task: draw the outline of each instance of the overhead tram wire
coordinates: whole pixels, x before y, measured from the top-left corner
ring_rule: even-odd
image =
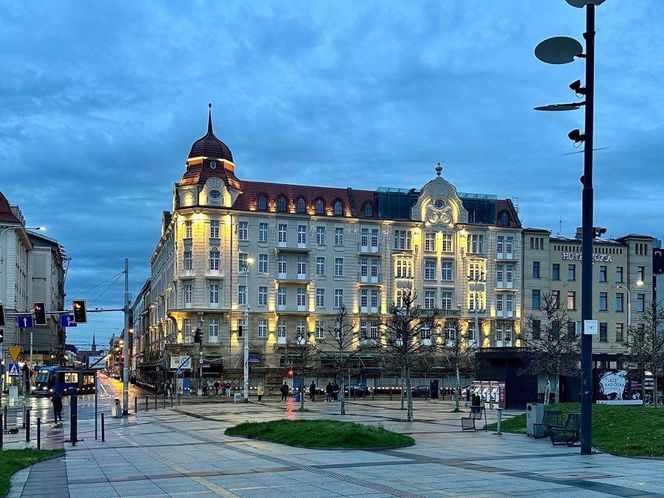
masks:
[[[116,282],[123,276],[124,272],[124,271],[116,275],[116,277],[99,295],[92,300],[92,303],[96,303]],[[91,305],[91,309],[92,308],[96,307],[92,304]]]
[[[112,279],[118,277],[118,275],[120,275],[124,273],[122,271],[100,282],[81,292],[80,294],[83,295],[93,290],[101,285],[102,285]]]

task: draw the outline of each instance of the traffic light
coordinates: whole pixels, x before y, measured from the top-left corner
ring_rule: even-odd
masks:
[[[47,323],[46,318],[45,303],[41,302],[33,303],[33,311],[35,318],[35,325],[46,325]]]
[[[4,340],[3,334],[4,334],[3,330],[0,329],[0,344],[2,344]]]
[[[5,323],[4,306],[0,304],[0,326],[4,326],[6,325]]]
[[[203,342],[202,337],[202,332],[200,328],[197,328],[195,332],[194,338],[194,342],[197,343],[201,343]]]
[[[244,326],[240,325],[238,327],[238,338],[242,338],[243,336],[243,327]]]
[[[86,302],[83,300],[73,300],[73,311],[75,322],[78,324],[87,322],[86,309]]]
[[[288,377],[291,377],[292,378],[294,374],[294,372],[291,368],[287,373],[288,373]]]

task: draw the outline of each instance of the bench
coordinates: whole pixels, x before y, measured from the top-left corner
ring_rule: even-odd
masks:
[[[484,425],[483,429],[486,429],[487,424],[486,419],[486,411],[484,407],[476,406],[472,406],[469,415],[461,418],[461,426],[462,430],[470,430],[477,431],[476,420],[480,420],[481,421],[484,417]]]
[[[533,429],[533,434],[534,438],[544,438],[549,436],[549,430],[551,426],[560,426],[560,421],[561,411],[557,410],[545,410],[543,416],[542,423],[534,424]]]
[[[549,428],[549,436],[553,445],[560,444],[567,444],[568,446],[572,446],[580,440],[579,433],[580,431],[581,417],[580,413],[569,413],[567,417],[564,425],[551,425]]]

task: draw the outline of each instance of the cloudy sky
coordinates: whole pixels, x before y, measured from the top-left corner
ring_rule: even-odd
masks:
[[[149,273],[149,258],[159,236],[161,211],[170,208],[172,186],[182,173],[191,143],[205,133],[207,102],[212,101],[216,134],[232,148],[240,179],[368,188],[383,186],[420,187],[433,176],[436,161],[444,165],[443,175],[464,192],[490,193],[516,199],[524,225],[545,227],[569,236],[580,223],[580,182],[582,159],[565,136],[570,129],[582,126],[582,113],[535,113],[534,105],[575,100],[567,85],[584,74],[583,62],[551,67],[536,61],[532,49],[541,39],[555,35],[582,36],[585,15],[562,0],[446,0],[413,2],[379,1],[198,2],[0,1],[0,188],[12,203],[20,205],[30,225],[45,224],[72,257],[67,283],[68,298],[86,298],[89,306],[121,307],[122,279],[113,283],[126,255],[130,260],[130,287],[135,296]],[[612,236],[638,231],[661,237],[664,129],[664,9],[660,0],[608,1],[598,8],[596,142],[595,164],[596,224],[607,226]],[[123,326],[120,313],[93,315],[90,325],[69,331],[70,343],[88,345],[94,331],[100,344]]]

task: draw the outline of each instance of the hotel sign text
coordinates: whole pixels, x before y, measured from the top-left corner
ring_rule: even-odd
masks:
[[[577,252],[562,252],[562,260],[567,260],[582,261],[582,254]],[[593,253],[593,262],[612,262],[611,255],[603,254]]]

